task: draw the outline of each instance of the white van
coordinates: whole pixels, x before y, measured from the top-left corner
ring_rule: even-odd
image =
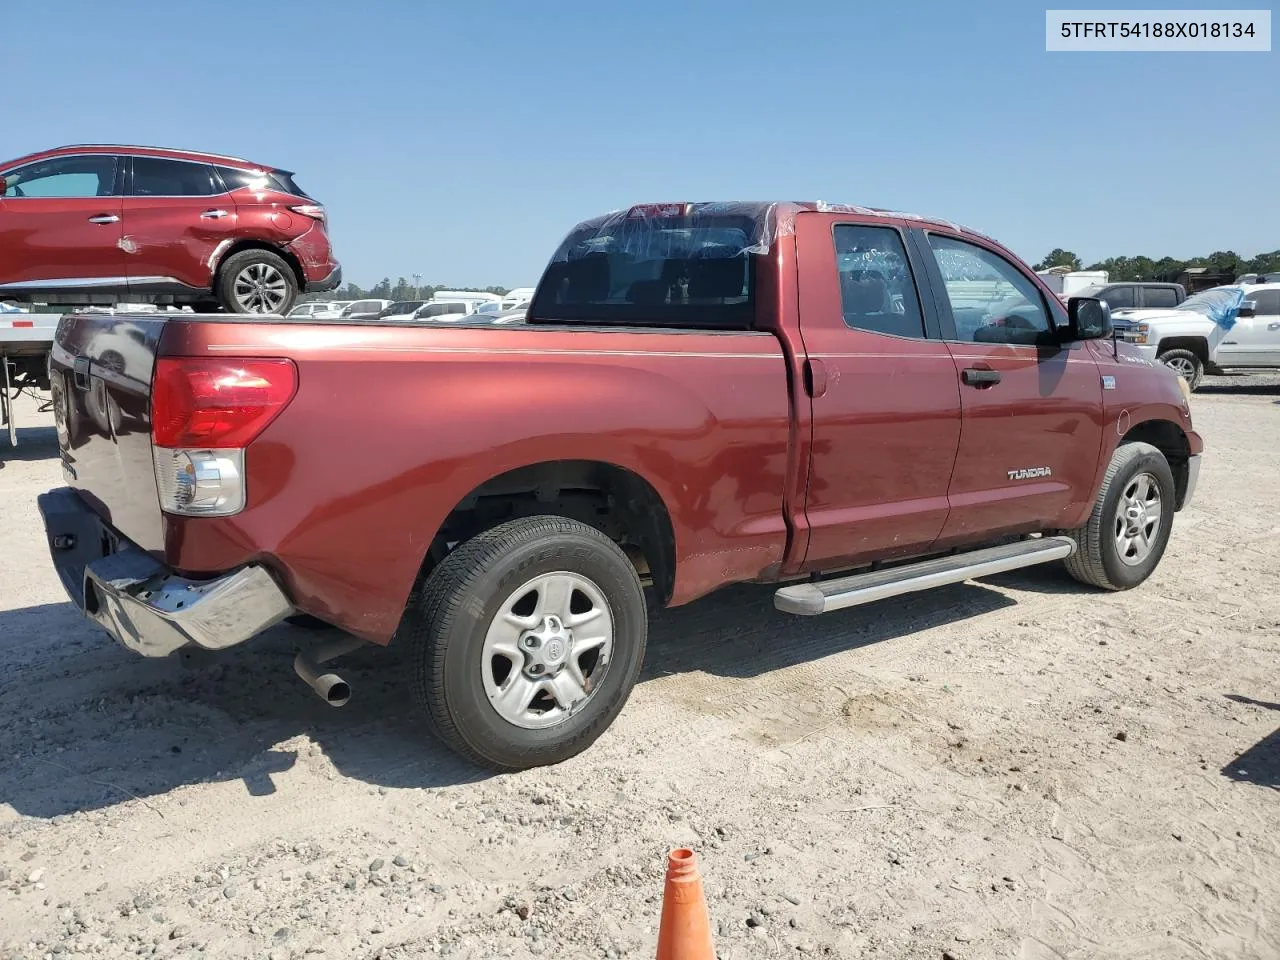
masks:
[[[501,300],[501,307],[504,312],[515,309],[521,304],[530,301],[535,291],[534,287],[521,287],[509,291]]]

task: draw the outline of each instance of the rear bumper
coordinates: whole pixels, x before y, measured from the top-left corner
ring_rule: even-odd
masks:
[[[61,488],[41,495],[38,500],[55,569],[73,604],[125,647],[146,657],[164,657],[188,645],[216,651],[243,642],[295,612],[292,604],[264,566],[249,565],[211,580],[191,580],[181,577],[109,528],[71,488]]]
[[[342,280],[342,269],[340,264],[335,264],[331,272],[322,279],[315,281],[309,281],[305,284],[304,293],[321,293],[330,291],[340,287]]]

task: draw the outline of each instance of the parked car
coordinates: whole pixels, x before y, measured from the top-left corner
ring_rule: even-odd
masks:
[[[47,150],[0,164],[0,297],[69,305],[110,304],[123,300],[199,305],[201,310],[223,309],[235,313],[287,313],[300,292],[323,292],[339,286],[342,271],[330,248],[324,207],[300,188],[289,171],[217,154],[141,146],[77,145]]]
[[[350,633],[299,655],[294,668],[329,703],[346,703],[350,686],[326,662],[364,642],[407,646],[415,691],[441,739],[477,762],[504,771],[560,761],[587,748],[620,713],[639,674],[647,637],[646,584],[658,605],[681,606],[733,582],[774,582],[777,609],[807,616],[1012,569],[1061,559],[1077,580],[1111,591],[1139,586],[1162,560],[1175,514],[1194,497],[1202,449],[1181,379],[1113,339],[1105,302],[1077,297],[1065,308],[1026,265],[994,240],[942,221],[831,204],[649,204],[579,224],[553,255],[524,324],[326,323],[307,338],[306,325],[193,317],[64,317],[51,365],[68,484],[39,498],[55,568],[73,602],[127,648],[147,656],[240,644],[287,616],[310,615]],[[154,359],[151,375],[125,385],[82,360],[82,326],[136,325]],[[77,415],[98,383],[129,423],[108,431]]]
[[[341,303],[320,301],[313,301],[306,303],[300,304],[292,309],[287,316],[291,319],[335,319],[341,316],[342,311],[346,305]]]
[[[385,299],[366,299],[354,301],[347,305],[342,312],[341,319],[375,319],[393,302]]]
[[[399,301],[391,303],[377,314],[379,319],[385,319],[391,317],[396,317],[409,316],[413,314],[428,301],[423,300],[412,300],[408,301]]]
[[[1280,283],[1280,272],[1273,272],[1264,274],[1252,273],[1243,274],[1235,279],[1235,285],[1257,285],[1273,283]]]
[[[1244,369],[1272,369],[1280,367],[1280,282],[1260,285],[1228,285],[1195,294],[1173,310],[1134,310],[1116,311],[1114,325],[1118,336],[1137,347],[1143,357],[1170,367],[1185,379],[1193,391],[1199,386],[1205,374]]]
[[[413,313],[410,319],[417,321],[428,320],[443,322],[464,319],[476,311],[477,302],[468,300],[440,300],[432,299]]]
[[[1082,288],[1074,295],[1102,299],[1114,311],[1124,309],[1167,309],[1175,307],[1187,299],[1186,289],[1180,284],[1174,283],[1132,281],[1093,285]]]

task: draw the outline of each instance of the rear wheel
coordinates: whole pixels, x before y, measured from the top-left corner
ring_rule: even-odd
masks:
[[[1172,472],[1163,454],[1155,446],[1137,442],[1122,445],[1116,450],[1106,473],[1089,520],[1084,526],[1068,533],[1076,542],[1077,550],[1065,563],[1070,574],[1079,581],[1110,590],[1130,589],[1145,581],[1156,568],[1167,546],[1173,520],[1175,488]]]
[[[559,517],[545,516],[512,520],[461,544],[440,563],[407,613],[401,631],[413,646],[415,691],[438,736],[452,748],[487,768],[508,771],[561,762],[591,746],[620,713],[639,675],[648,630],[644,595],[634,567],[617,545],[591,526]]]
[[[1190,389],[1195,390],[1203,377],[1205,370],[1204,363],[1197,354],[1190,350],[1180,348],[1166,351],[1158,356],[1157,360],[1172,369],[1185,379]]]
[[[286,314],[298,296],[298,281],[291,268],[280,255],[264,250],[254,249],[239,252],[228,258],[219,270],[216,293],[220,304],[229,312],[241,314]]]

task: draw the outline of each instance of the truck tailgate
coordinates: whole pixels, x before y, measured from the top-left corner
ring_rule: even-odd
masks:
[[[151,394],[154,359],[165,320],[151,315],[118,315],[83,313],[64,316],[57,327],[50,362],[51,383],[61,460],[68,484],[113,528],[144,549],[159,553],[163,548],[163,527],[151,450]]]

